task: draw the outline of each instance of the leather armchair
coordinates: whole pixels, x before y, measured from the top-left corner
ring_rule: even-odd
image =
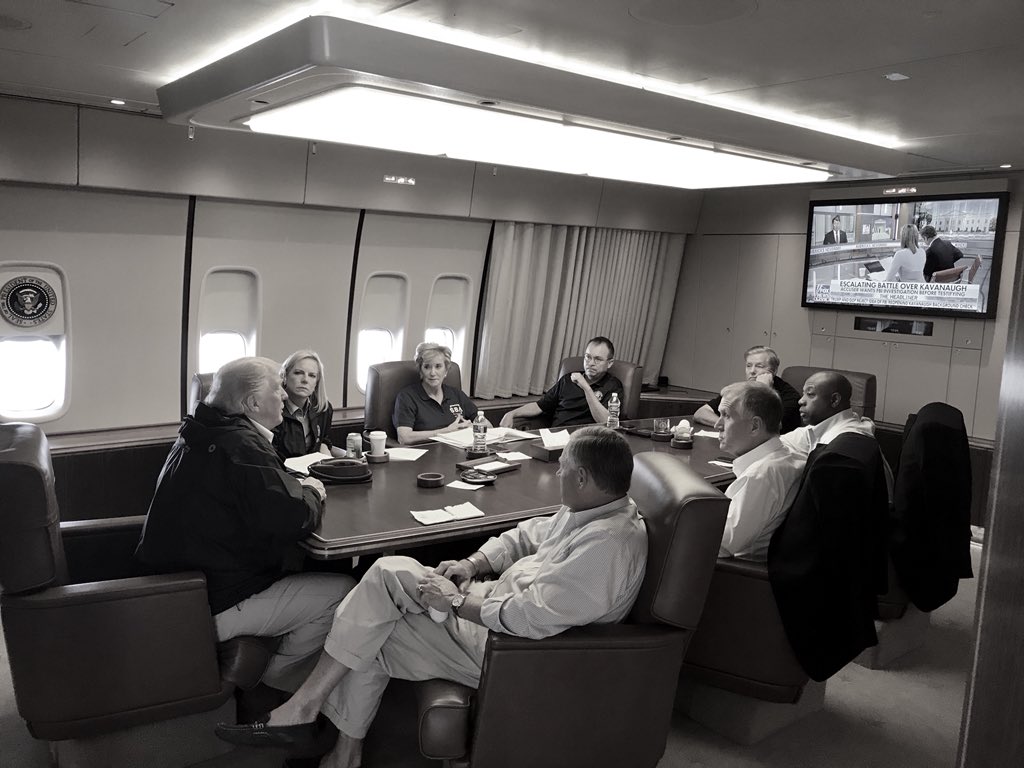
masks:
[[[970,556],[970,515],[972,479],[967,435],[961,412],[945,403],[930,403],[907,419],[895,484],[894,501],[890,512],[888,592],[878,597],[878,615],[875,624],[879,643],[858,656],[857,662],[870,668],[881,668],[924,644],[931,612],[956,595],[960,579],[973,577]]]
[[[630,362],[614,359],[609,368],[609,373],[623,383],[623,394],[620,412],[620,420],[635,419],[639,418],[640,398],[642,387],[643,367]],[[582,355],[563,359],[560,366],[556,381],[569,373],[583,370],[584,361]],[[516,428],[533,429],[550,426],[552,419],[544,414],[535,417],[516,420]]]
[[[388,446],[397,445],[397,432],[393,422],[394,409],[398,393],[407,386],[417,383],[420,379],[415,360],[400,360],[371,365],[369,369],[365,394],[364,417],[364,427],[366,431],[382,430],[388,433]],[[458,389],[462,389],[461,372],[458,364],[453,362],[448,370],[444,383]]]
[[[187,414],[194,415],[196,406],[198,403],[203,401],[210,391],[214,375],[213,373],[194,373],[190,385]]]
[[[434,679],[418,685],[420,749],[426,757],[448,760],[451,767],[502,768],[515,766],[611,768],[655,766],[664,751],[680,663],[701,615],[728,508],[727,499],[674,457],[656,452],[636,455],[631,494],[645,518],[648,532],[648,563],[640,594],[626,623],[578,627],[544,640],[530,640],[494,633],[489,636],[479,691]]]
[[[800,393],[807,379],[815,373],[825,370],[832,370],[845,376],[852,383],[851,407],[857,414],[871,419],[875,419],[877,383],[876,376],[868,373],[819,367],[799,366],[790,366],[781,372],[780,376]]]
[[[202,573],[192,572],[158,575],[134,575],[130,560],[143,519],[139,517],[60,524],[48,444],[40,428],[29,424],[0,424],[0,610],[18,710],[34,738],[76,744],[74,762],[81,765],[109,761],[112,739],[132,733],[126,740],[134,750],[147,743],[138,730],[165,721],[189,721],[174,746],[181,749],[181,764],[225,751],[215,740],[202,741],[206,731],[195,734],[197,714],[206,712],[213,721],[234,717],[234,685],[252,685],[259,679],[269,659],[274,639],[261,639],[254,650],[234,641],[218,648]],[[70,562],[87,562],[85,582],[69,567],[64,548],[77,555]],[[168,743],[149,743],[149,748],[167,760]],[[134,752],[133,757],[155,766],[161,763]],[[221,674],[218,651],[229,674]]]

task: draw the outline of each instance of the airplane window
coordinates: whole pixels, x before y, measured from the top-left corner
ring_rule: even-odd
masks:
[[[378,363],[398,359],[399,355],[393,334],[386,329],[377,328],[364,329],[359,332],[357,343],[357,385],[361,393],[365,391],[369,367]]]
[[[249,354],[245,337],[236,332],[230,331],[207,332],[201,335],[199,346],[199,373],[214,372],[226,363]]]
[[[427,328],[425,332],[424,341],[435,343],[449,348],[453,350],[453,358],[454,360],[455,338],[455,334],[452,329],[444,327],[434,327],[432,328]]]
[[[0,379],[0,414],[5,418],[44,416],[54,413],[62,407],[65,396],[65,377],[66,358],[63,340],[59,341],[46,337],[22,337],[0,340],[0,369],[6,373]]]
[[[432,286],[426,322],[427,327],[425,340],[438,342],[452,349],[452,360],[463,366],[463,356],[466,340],[467,323],[472,323],[475,297],[469,279],[463,275],[442,275],[437,278]]]

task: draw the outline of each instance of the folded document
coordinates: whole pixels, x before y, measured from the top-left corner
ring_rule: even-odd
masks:
[[[410,514],[419,522],[424,525],[429,525],[484,516],[484,512],[479,509],[469,502],[447,506],[441,509],[418,511],[411,511]]]

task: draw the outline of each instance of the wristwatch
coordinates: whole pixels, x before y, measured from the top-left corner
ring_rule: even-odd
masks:
[[[460,592],[452,598],[450,606],[452,612],[457,616],[459,615],[459,609],[464,603],[466,599],[466,595]]]

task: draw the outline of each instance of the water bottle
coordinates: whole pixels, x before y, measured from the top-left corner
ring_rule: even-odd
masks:
[[[608,402],[607,406],[608,416],[606,426],[612,429],[619,429],[620,400],[617,393],[613,392]]]
[[[473,451],[477,453],[484,453],[487,449],[487,423],[483,411],[479,410],[472,423],[473,433]]]

